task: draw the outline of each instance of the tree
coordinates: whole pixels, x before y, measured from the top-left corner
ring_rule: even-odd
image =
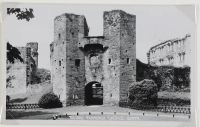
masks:
[[[20,62],[24,62],[22,57],[19,55],[21,54],[17,48],[12,46],[8,41],[7,44],[7,62],[14,63],[15,62],[15,58],[16,59],[20,60]],[[6,89],[8,87],[12,87],[11,80],[14,79],[14,76],[7,75],[6,84]],[[10,65],[7,65],[7,69],[6,67],[7,71],[7,73],[8,73],[11,67]]]
[[[31,8],[27,9],[27,8],[22,9],[18,8],[7,8],[7,13],[8,15],[13,14],[15,14],[18,20],[21,20],[25,19],[26,21],[30,21],[31,18],[34,18],[33,9]]]
[[[21,54],[17,48],[12,46],[8,41],[7,43],[7,61],[11,63],[14,63],[14,60],[17,59],[21,61],[19,62],[23,62],[23,60],[21,56],[19,55]]]

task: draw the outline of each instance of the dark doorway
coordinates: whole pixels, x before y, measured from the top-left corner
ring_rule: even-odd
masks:
[[[103,85],[102,87],[101,83],[95,81],[88,83],[85,87],[85,105],[102,105],[103,103]]]

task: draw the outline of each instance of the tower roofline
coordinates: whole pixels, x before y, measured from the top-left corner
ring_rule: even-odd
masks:
[[[115,13],[113,12],[118,13],[123,13],[131,16],[135,16],[136,15],[130,14],[122,10],[116,9],[117,10],[105,11],[104,10],[104,14],[107,13]]]
[[[29,42],[26,44],[38,44],[38,42]]]
[[[57,16],[53,19],[55,20],[60,17],[66,17],[71,16],[82,17],[86,18],[85,17],[84,15],[79,15],[72,13],[64,13],[62,14]]]

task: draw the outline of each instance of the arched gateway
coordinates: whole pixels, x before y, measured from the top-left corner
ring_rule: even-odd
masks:
[[[85,105],[102,105],[103,103],[103,85],[102,87],[101,83],[95,81],[88,83],[85,87]]]

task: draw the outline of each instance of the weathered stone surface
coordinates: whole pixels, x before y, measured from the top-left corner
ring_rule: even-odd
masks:
[[[158,96],[157,94],[158,90],[157,86],[154,82],[153,80],[152,80],[145,79],[141,81],[136,83],[137,84],[133,84],[130,88],[129,93],[129,104],[131,108],[139,109],[148,108],[150,106],[156,106],[157,104],[157,96]]]
[[[54,93],[58,95],[63,103],[66,103],[66,105],[73,104],[85,104],[85,86],[93,82],[99,82],[103,87],[103,104],[114,105],[119,105],[119,102],[124,102],[128,100],[128,91],[130,84],[134,83],[136,79],[136,34],[136,28],[135,27],[136,19],[135,15],[131,15],[124,12],[120,10],[114,10],[112,11],[104,12],[103,18],[104,20],[104,32],[103,36],[98,36],[92,37],[88,36],[89,29],[87,25],[86,20],[83,16],[72,14],[63,14],[55,18],[54,23],[54,42],[52,42],[50,46],[51,52],[51,73],[53,88]]]
[[[170,65],[178,67],[182,67],[186,65],[189,66],[191,65],[191,35],[189,35],[187,34],[186,36],[182,38],[178,38],[165,41],[161,43],[150,48],[150,49],[147,54],[148,62],[149,64],[154,66],[156,65],[160,66],[165,65]]]
[[[38,43],[34,42],[29,42],[31,43],[27,43],[26,47],[17,47],[17,48],[21,54],[20,54],[24,62],[20,62],[19,60],[15,60],[13,64],[11,63],[7,63],[7,67],[9,67],[7,74],[9,76],[13,77],[13,79],[11,81],[11,87],[8,87],[6,90],[6,94],[8,95],[12,95],[17,94],[26,93],[27,89],[27,86],[35,82],[33,80],[33,76],[34,76],[38,66],[38,52],[37,54],[38,47]]]

